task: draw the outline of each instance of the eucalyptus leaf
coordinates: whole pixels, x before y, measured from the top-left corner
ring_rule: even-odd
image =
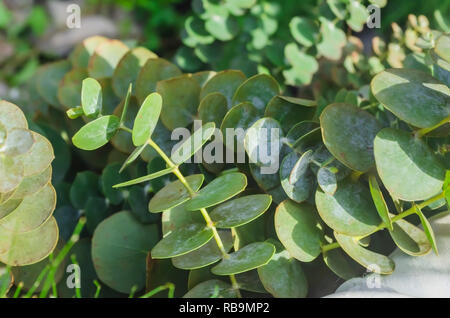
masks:
[[[147,252],[155,245],[159,236],[156,225],[144,225],[140,223],[134,218],[130,212],[119,212],[104,220],[95,230],[92,243],[92,257],[95,269],[101,280],[110,287],[122,293],[129,293],[134,285],[139,290],[145,286],[146,260]]]
[[[447,85],[434,78],[428,74],[418,70],[408,69],[388,69],[378,74],[372,79],[371,86],[372,91],[377,100],[397,116],[401,119],[414,126],[421,128],[431,127],[437,124],[450,115],[450,90]]]
[[[211,269],[212,273],[219,275],[229,275],[242,273],[262,266],[268,263],[271,259],[275,252],[275,245],[265,242],[256,242],[248,245],[229,255],[229,258],[225,258],[217,265]]]
[[[389,274],[393,272],[395,267],[395,263],[389,258],[381,254],[376,253],[366,249],[362,247],[356,242],[354,238],[341,234],[335,233],[335,237],[338,242],[344,251],[351,257],[360,264],[365,267],[376,273],[381,274]]]
[[[345,180],[338,184],[337,191],[332,195],[325,193],[318,189],[315,198],[318,211],[323,221],[330,227],[339,233],[351,236],[361,236],[371,233],[376,230],[380,222],[378,214],[371,197],[369,190],[360,183],[353,183]]]
[[[265,289],[271,293],[274,297],[283,298],[302,298],[306,297],[308,289],[308,284],[306,276],[299,261],[298,261],[291,256],[288,251],[281,246],[274,245],[278,248],[269,263],[256,269]],[[269,242],[273,243],[270,239]]]
[[[170,258],[183,255],[200,248],[209,242],[213,236],[213,231],[204,224],[197,224],[189,224],[173,231],[156,244],[156,245],[151,252],[152,258],[159,259]]]
[[[262,214],[269,208],[272,201],[271,196],[266,194],[257,194],[245,196],[223,203],[210,212],[210,216],[217,228],[231,228],[243,225],[248,223],[259,217]]]
[[[441,191],[445,175],[445,169],[443,165],[427,145],[420,139],[413,136],[409,133],[405,131],[391,128],[383,128],[377,135],[374,141],[374,151],[377,170],[380,177],[385,187],[393,197],[406,201],[415,201],[428,199]]]
[[[213,264],[220,260],[222,256],[221,250],[219,249],[215,240],[210,240],[210,241],[198,249],[186,254],[172,258],[173,265],[178,268],[189,270],[200,268]],[[222,241],[225,251],[229,251],[233,246],[233,239],[230,231],[219,231],[219,235]]]
[[[72,137],[72,141],[74,145],[81,149],[86,150],[94,150],[99,148],[106,144],[114,135],[117,131],[119,127],[119,123],[120,119],[116,116],[112,115],[103,116],[89,123],[84,126]]]
[[[81,103],[83,111],[86,116],[95,118],[97,116],[101,113],[103,101],[102,100],[102,88],[99,82],[92,78],[87,78],[82,81],[81,99]]]
[[[438,254],[438,249],[437,247],[435,235],[430,223],[421,210],[416,204],[415,206],[415,211],[419,217],[426,236],[433,249],[433,250],[437,256]]]
[[[377,180],[375,176],[371,175],[370,177],[369,175],[369,183],[371,195],[378,213],[380,217],[383,221],[387,228],[392,231],[394,230],[392,222],[389,216],[389,211],[380,188],[378,184]]]
[[[277,208],[275,215],[275,228],[278,238],[291,256],[302,262],[312,262],[321,252],[321,243],[323,239],[323,230],[314,207],[306,203],[299,204],[289,200],[284,200]]]
[[[177,180],[167,185],[162,189],[155,194],[149,203],[149,211],[153,213],[160,212],[169,209],[173,208],[189,200],[190,196],[188,191],[185,187],[181,181]],[[185,178],[190,187],[195,191],[198,191],[202,184],[204,180],[204,176],[200,174],[195,174],[197,175],[192,175]]]
[[[373,145],[373,141],[377,133],[382,127],[375,118],[371,114],[352,105],[348,104],[331,104],[325,108],[320,117],[322,136],[324,143],[330,152],[340,161],[351,169],[364,172],[371,168],[374,164]]]
[[[132,137],[134,146],[141,146],[146,143],[151,136],[155,128],[161,112],[162,104],[162,96],[156,93],[152,93],[145,99],[138,112],[134,122]]]
[[[218,204],[227,200],[243,191],[247,185],[247,179],[245,175],[241,173],[227,173],[215,179],[202,189],[186,204],[186,208],[191,211],[195,211],[200,209],[209,207]]]

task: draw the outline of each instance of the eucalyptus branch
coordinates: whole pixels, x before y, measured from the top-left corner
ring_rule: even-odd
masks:
[[[390,220],[394,223],[408,216],[416,213],[416,208],[422,209],[432,203],[441,199],[445,196],[444,192],[440,192],[442,193],[436,195],[425,201],[412,207],[409,209],[397,215]],[[334,243],[326,244],[321,247],[323,253],[336,248],[340,248],[340,244],[337,242],[332,242]],[[357,237],[358,240],[368,237],[377,232],[386,228],[386,224],[380,223],[375,230],[368,234],[361,236]]]
[[[178,168],[178,167],[164,152],[150,137],[147,141],[147,144],[151,146],[162,158],[166,163],[169,168],[168,169],[176,176],[186,189],[188,191],[191,198],[195,197],[196,193],[188,183],[184,176]],[[224,259],[229,258],[229,255],[225,249],[224,245],[212,220],[209,214],[205,208],[201,208],[200,211],[208,227],[212,230],[215,241]],[[235,275],[229,275],[233,288],[240,299],[241,296],[238,284]],[[125,126],[126,125],[121,125],[121,129],[130,133],[132,133],[132,130]]]

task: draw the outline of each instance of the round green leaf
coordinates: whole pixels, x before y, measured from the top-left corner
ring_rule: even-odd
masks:
[[[211,93],[204,97],[201,101],[198,110],[198,114],[200,119],[204,122],[214,122],[218,128],[219,127],[228,109],[227,106],[227,101],[224,95],[220,93],[216,92],[217,93]]]
[[[223,203],[215,208],[210,214],[212,220],[217,228],[231,228],[240,226],[248,223],[259,217],[261,215],[269,208],[272,201],[271,196],[266,194],[257,194],[246,196]]]
[[[19,157],[0,156],[0,193],[7,193],[15,189],[19,186],[23,179],[24,175],[24,167],[22,162]]]
[[[84,68],[75,68],[66,73],[61,81],[60,81],[58,89],[58,100],[64,107],[68,108],[72,108],[81,105],[81,98],[80,93],[82,89],[82,80],[88,77],[88,71]]]
[[[427,237],[423,231],[405,220],[401,219],[393,223],[393,230],[390,230],[389,232],[396,245],[404,252],[409,255],[415,256],[419,256],[428,253],[431,249],[431,245]]]
[[[0,122],[6,131],[6,135],[12,128],[21,128],[26,129],[28,128],[28,124],[24,114],[20,108],[14,104],[11,103],[4,100],[0,100]]]
[[[291,171],[289,178],[289,184],[293,185],[306,175],[307,172],[312,159],[313,159],[313,150],[311,149],[301,155],[301,156],[297,161]]]
[[[106,42],[108,38],[101,36],[93,36],[87,38],[77,45],[70,55],[69,58],[73,66],[77,68],[87,68],[89,63],[90,58],[95,51],[95,50],[101,43]]]
[[[99,82],[92,78],[87,78],[82,81],[81,100],[81,104],[85,115],[91,117],[95,118],[97,116],[101,113],[103,101],[102,100],[102,88]]]
[[[244,139],[244,146],[251,162],[263,166],[273,164],[274,159],[279,161],[280,152],[283,145],[281,139],[283,136],[282,126],[275,120],[269,117],[265,117],[258,120],[247,130]]]
[[[344,234],[335,233],[335,237],[337,241],[345,252],[352,258],[360,264],[365,267],[370,269],[370,270],[379,274],[389,274],[394,271],[395,265],[393,261],[389,258],[383,255],[373,252],[362,247],[357,242],[353,237],[344,235]]]
[[[64,77],[66,73],[70,71],[71,66],[69,61],[59,61],[44,65],[37,71],[36,75],[37,79],[36,81],[37,89],[39,93],[46,102],[56,108],[61,109],[65,109],[60,103],[58,99],[58,88],[61,81]]]
[[[232,98],[237,88],[244,82],[246,78],[244,74],[240,71],[236,70],[227,70],[216,73],[212,78],[207,81],[201,91],[200,96],[201,101],[208,95],[212,93],[220,93],[225,97],[227,101],[227,106],[229,110],[232,106]]]
[[[309,120],[305,120],[307,121],[302,121],[296,124],[290,129],[289,130],[286,137],[286,143],[292,148],[294,143],[295,144],[297,140],[298,140],[305,135],[318,128],[319,128],[319,124],[317,122]]]
[[[182,204],[167,210],[163,211],[161,219],[163,238],[169,234],[174,231],[183,227],[190,224],[197,223],[199,224],[205,221],[200,211],[189,211],[185,209],[185,204]]]
[[[99,148],[106,144],[114,135],[119,127],[120,120],[117,116],[111,115],[103,116],[89,123],[84,126],[73,136],[72,141],[74,145],[81,149],[86,150],[94,150]]]
[[[282,96],[274,96],[269,102],[266,108],[264,116],[266,117],[270,117],[278,121],[281,125],[286,133],[296,124],[305,120],[308,120],[312,118],[315,112],[315,103],[316,102],[302,99],[289,98]]]
[[[310,171],[306,170],[304,174],[293,184],[290,183],[290,179],[291,173],[294,170],[295,166],[299,159],[299,155],[295,152],[292,152],[285,156],[282,162],[279,170],[281,182],[282,187],[289,198],[299,203],[307,200],[313,190],[314,182],[313,184],[312,175]]]
[[[146,48],[142,47],[136,47],[125,54],[120,61],[114,71],[112,79],[112,86],[116,94],[120,97],[125,97],[127,93],[130,83],[132,84],[133,94],[135,93],[136,89],[136,82],[139,73],[142,67],[144,66],[148,59],[153,59],[158,57],[157,55]]]
[[[139,103],[142,103],[148,95],[156,91],[156,86],[158,81],[165,80],[182,74],[181,70],[174,64],[164,59],[160,58],[152,58],[147,60],[147,61],[139,73],[136,82],[136,96],[138,99]]]
[[[87,198],[94,196],[99,196],[99,176],[91,171],[78,172],[75,178],[70,189],[70,201],[73,206],[78,209],[84,209],[87,202]]]
[[[55,190],[51,184],[46,184],[48,185],[35,193],[24,198],[20,205],[16,209],[0,220],[0,227],[4,230],[15,234],[32,231],[47,221],[50,217],[56,205],[56,194]]]
[[[48,221],[32,231],[15,234],[3,229],[0,232],[0,261],[8,265],[19,266],[29,265],[40,261],[48,256],[54,249],[58,241],[58,227],[55,220],[52,216]]]
[[[332,170],[327,167],[321,167],[318,171],[317,176],[317,180],[320,187],[325,193],[332,195],[336,192],[337,188],[337,177],[335,173]]]
[[[55,157],[52,145],[47,138],[35,132],[32,132],[35,141],[32,148],[26,155],[22,157],[22,160],[24,168],[24,176],[30,176],[35,175],[40,173],[47,169],[50,165]]]
[[[244,149],[244,144],[245,130],[251,126],[258,118],[258,111],[254,105],[248,102],[244,102],[233,107],[228,111],[224,118],[220,127],[220,129],[223,135],[223,139],[226,143],[227,146],[229,146],[229,142],[233,141],[234,151]],[[242,134],[237,133],[239,128],[243,129],[242,130]],[[233,137],[230,135],[234,133]]]
[[[124,198],[124,193],[120,190],[114,189],[113,186],[128,179],[128,173],[119,173],[120,167],[120,163],[112,163],[107,166],[103,169],[100,181],[102,190],[105,196],[110,202],[113,205],[117,205],[123,202]]]
[[[334,248],[336,249],[329,250],[323,253],[323,259],[326,265],[338,276],[345,280],[348,280],[354,277],[357,277],[361,275],[363,271],[363,269],[359,264],[354,261],[343,251],[339,248]]]
[[[146,98],[141,106],[137,115],[134,122],[132,138],[133,138],[133,144],[136,146],[140,146],[146,143],[151,136],[156,126],[161,111],[162,105],[162,100],[161,95],[156,93],[152,93]]]
[[[33,132],[27,129],[19,128],[14,128],[9,131],[4,144],[0,149],[0,153],[3,155],[10,156],[12,157],[25,154],[30,151],[35,141],[33,136]]]
[[[280,90],[279,86],[275,79],[269,75],[265,74],[259,74],[251,77],[242,83],[237,89],[233,97],[232,106],[244,102],[251,102],[257,109],[259,113],[264,113],[266,106],[273,97],[279,94]]]
[[[177,229],[173,231],[156,244],[156,246],[152,249],[151,254],[152,258],[157,259],[170,258],[183,255],[200,248],[210,241],[214,235],[212,229],[203,224],[197,224],[189,224],[184,227]]]
[[[306,297],[308,289],[308,283],[304,272],[299,261],[292,257],[287,250],[277,244],[277,249],[269,263],[257,269],[258,274],[265,289],[271,293],[274,297],[281,298],[302,298]]]
[[[303,262],[312,262],[321,252],[321,243],[323,239],[323,232],[314,207],[306,203],[299,204],[289,200],[284,200],[277,208],[275,215],[275,229],[279,239],[291,256]]]
[[[161,96],[163,101],[163,105],[161,113],[161,122],[170,130],[180,127],[185,127],[193,122],[194,116],[196,114],[199,103],[200,89],[198,82],[189,75],[183,75],[174,78],[160,81],[157,83],[156,90]]]
[[[243,191],[247,185],[247,179],[245,174],[239,173],[227,173],[215,179],[197,193],[186,205],[186,209],[191,211],[195,211],[200,209],[205,208],[218,204],[227,200]]]
[[[372,80],[371,85],[372,91],[377,100],[397,116],[408,123],[420,128],[431,127],[435,125],[450,115],[450,89],[443,83],[437,80],[430,75],[421,71],[410,69],[390,69],[377,74]]]
[[[167,185],[155,194],[152,198],[149,203],[149,211],[153,213],[160,212],[173,208],[189,200],[190,196],[188,191],[185,187],[181,182],[182,181],[177,180]],[[202,184],[204,180],[204,176],[200,174],[197,174],[186,177],[186,181],[194,191],[198,191]]]
[[[275,245],[265,242],[255,242],[257,243],[252,243],[241,248],[236,252],[229,254],[229,258],[225,258],[217,265],[211,269],[212,273],[218,275],[231,275],[246,272],[264,265],[270,261],[275,252]]]
[[[330,227],[339,233],[351,236],[360,236],[368,234],[374,231],[380,223],[380,220],[369,191],[366,187],[359,183],[352,183],[349,181],[344,181],[338,184],[337,191],[332,195],[325,193],[318,189],[315,198],[318,211],[323,221]]]
[[[6,216],[16,209],[21,203],[23,199],[8,199],[7,201],[0,204],[0,220],[4,217]]]
[[[126,211],[117,213],[106,219],[95,230],[92,242],[92,257],[95,269],[100,279],[107,285],[115,290],[124,293],[129,293],[135,285],[138,291],[145,286],[146,264],[147,253],[155,244],[159,236],[156,225],[144,225],[140,223],[133,217],[131,213]]]
[[[219,249],[215,240],[211,239],[208,243],[197,249],[189,253],[179,256],[173,258],[172,262],[175,267],[182,269],[190,270],[204,267],[213,264],[221,259],[222,255],[220,249]],[[219,231],[219,235],[223,243],[225,250],[228,251],[233,247],[233,239],[230,231]]]
[[[122,42],[118,40],[109,39],[101,42],[96,48],[89,60],[88,71],[90,76],[96,79],[107,78],[112,77],[115,69],[119,62],[122,58],[130,49]]]
[[[352,105],[351,104],[330,104],[325,108],[320,117],[323,141],[330,152],[340,161],[351,169],[364,172],[371,168],[374,164],[373,149],[373,141],[377,132],[382,128],[378,122],[371,114]]]
[[[445,176],[445,169],[443,165],[426,144],[418,138],[405,131],[389,128],[385,128],[378,133],[374,142],[374,147],[375,159],[378,173],[383,183],[392,196],[399,199],[407,201],[415,201],[427,199],[441,191]]]

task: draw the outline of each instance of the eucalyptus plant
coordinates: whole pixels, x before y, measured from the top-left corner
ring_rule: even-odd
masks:
[[[29,130],[27,120],[19,107],[4,100],[0,100],[0,262],[13,266],[21,266],[35,263],[47,257],[53,250],[58,242],[59,232],[55,219],[52,215],[56,204],[56,192],[51,183],[52,169],[51,164],[54,158],[53,149],[48,139],[36,132]]]
[[[81,109],[86,116],[87,110],[97,114],[96,118],[84,126],[73,138],[74,144],[83,149],[93,150],[104,145],[120,131],[129,133],[136,149],[125,162],[124,166],[131,164],[146,147],[152,147],[164,160],[167,168],[114,186],[122,187],[144,182],[172,173],[179,179],[168,184],[151,198],[148,208],[153,213],[163,212],[163,239],[151,247],[148,261],[171,258],[174,266],[182,269],[195,270],[214,264],[210,269],[215,276],[231,276],[228,284],[215,279],[203,281],[190,290],[186,297],[209,297],[217,287],[223,296],[238,295],[241,287],[235,275],[255,269],[265,289],[275,296],[293,297],[306,295],[306,282],[300,262],[311,262],[320,255],[331,270],[344,279],[356,276],[361,272],[359,264],[382,275],[394,272],[395,264],[386,256],[368,249],[368,238],[382,229],[387,229],[395,244],[407,254],[418,256],[437,249],[432,229],[422,211],[428,207],[439,208],[449,199],[449,171],[437,153],[429,148],[424,137],[448,128],[450,118],[449,87],[422,71],[407,69],[393,69],[380,72],[371,83],[372,92],[377,101],[404,123],[400,128],[385,126],[371,113],[355,104],[345,103],[330,104],[317,116],[314,101],[278,96],[276,83],[266,75],[255,76],[242,83],[232,95],[230,108],[222,118],[221,129],[228,127],[260,128],[277,127],[286,133],[281,151],[284,155],[278,175],[257,174],[262,163],[255,157],[250,165],[251,175],[267,194],[254,194],[232,199],[247,187],[247,176],[235,170],[222,172],[202,188],[204,176],[198,173],[185,177],[178,167],[197,152],[212,136],[216,123],[208,122],[187,140],[169,157],[152,138],[159,116],[165,125],[176,128],[173,123],[187,121],[184,113],[163,113],[166,105],[165,93],[169,86],[160,85],[144,99],[131,128],[124,124],[132,90],[130,85],[121,116],[103,115],[99,98],[87,98]],[[246,244],[235,243],[242,238],[241,227],[256,222],[258,217],[268,210],[272,200],[278,205],[273,216],[276,236],[266,241],[251,241]],[[102,239],[110,237],[99,228],[93,237],[99,250],[93,249],[94,263],[103,272],[109,263],[102,260]],[[201,90],[209,93],[201,101],[211,95],[210,88],[225,91],[225,86],[216,86],[220,73],[206,82]],[[93,96],[99,96],[98,85],[92,78],[83,82],[83,92],[94,91]],[[448,35],[441,35],[434,50],[445,62],[450,58],[440,50],[440,41],[448,41]],[[403,219],[413,213],[419,217],[423,230]],[[250,158],[255,153],[249,148],[248,135],[242,139]],[[290,282],[291,277],[282,275],[291,271],[298,273],[298,281]],[[298,123],[291,122],[293,116],[306,118]],[[116,218],[125,218],[125,214],[116,214]],[[176,77],[168,82],[177,82],[181,77]],[[231,228],[233,235],[223,230]],[[389,207],[394,203],[395,212]],[[166,226],[164,219],[170,220]]]
[[[276,80],[269,75],[261,74],[248,78],[238,70],[213,71],[185,74],[175,65],[142,48],[130,48],[119,41],[96,37],[87,39],[74,50],[69,60],[46,66],[37,75],[37,101],[44,98],[55,107],[48,109],[48,116],[55,116],[54,108],[64,112],[76,122],[69,134],[74,145],[84,150],[95,150],[95,157],[84,155],[88,162],[102,164],[102,157],[116,163],[99,179],[88,173],[81,173],[71,194],[71,200],[87,217],[94,216],[85,205],[86,185],[101,196],[92,203],[91,212],[104,194],[108,202],[120,202],[117,207],[91,223],[92,245],[83,242],[84,255],[91,250],[94,275],[111,288],[122,293],[144,289],[148,290],[170,282],[176,285],[175,291],[189,290],[185,297],[218,295],[235,296],[249,292],[269,293],[277,297],[303,297],[314,292],[318,280],[330,277],[324,266],[344,279],[360,275],[365,268],[384,274],[391,273],[395,265],[385,256],[396,244],[408,254],[419,255],[428,252],[436,245],[424,214],[445,210],[445,195],[448,201],[448,131],[449,99],[448,84],[432,76],[439,65],[439,72],[445,73],[449,57],[445,50],[448,35],[435,33],[432,45],[426,52],[435,57],[426,68],[385,70],[374,77],[370,88],[364,85],[357,91],[342,90],[325,101],[283,96]],[[216,126],[226,138],[228,128],[242,128],[248,132],[235,141],[245,148],[250,163],[184,163],[196,152],[213,144],[210,139]],[[254,153],[265,141],[252,138],[248,129],[278,128],[281,133],[279,137],[280,168],[273,174],[260,173],[265,164]],[[193,131],[192,138],[171,154],[174,144],[170,133],[181,126]],[[160,214],[162,239],[156,226],[140,219]],[[411,218],[414,213],[424,224],[423,232]],[[204,125],[201,130],[195,128],[194,119],[201,119]],[[141,210],[157,213],[135,213],[131,202]],[[144,169],[139,158],[149,163]]]

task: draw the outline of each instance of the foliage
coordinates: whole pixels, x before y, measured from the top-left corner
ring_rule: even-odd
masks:
[[[322,60],[338,61],[345,57],[351,57],[346,51],[347,39],[346,30],[361,32],[369,16],[366,6],[373,4],[383,7],[387,1],[365,1],[353,0],[337,1],[333,0],[321,1],[310,0],[306,1],[273,1],[257,0],[241,1],[197,0],[192,2],[192,7],[195,14],[186,19],[182,36],[183,46],[178,51],[176,60],[180,67],[188,71],[196,70],[204,63],[216,70],[233,69],[241,69],[248,76],[258,73],[269,73],[289,85],[301,85],[310,84],[313,76],[318,70]]]
[[[432,230],[423,212],[443,210],[448,189],[448,152],[449,90],[447,85],[430,75],[436,71],[445,73],[449,57],[444,49],[448,35],[436,33],[431,46],[423,52],[431,57],[427,72],[411,69],[389,69],[381,72],[371,81],[371,95],[335,101],[321,110],[316,101],[281,96],[276,82],[269,75],[258,75],[247,79],[238,71],[211,72],[182,75],[171,63],[155,57],[148,57],[141,68],[136,68],[126,95],[116,94],[123,100],[118,110],[108,110],[104,96],[107,90],[99,90],[102,78],[79,81],[80,106],[73,105],[68,114],[82,117],[87,121],[72,138],[77,147],[93,150],[111,142],[120,134],[130,147],[122,169],[136,165],[139,154],[150,153],[150,165],[161,157],[165,162],[147,175],[115,184],[117,189],[142,183],[152,186],[154,181],[172,174],[178,178],[157,189],[147,189],[153,193],[148,206],[150,212],[161,213],[163,238],[155,237],[156,229],[139,224],[128,212],[116,213],[99,224],[93,236],[95,245],[93,264],[100,279],[109,286],[122,292],[131,292],[133,285],[142,288],[147,263],[147,287],[187,279],[176,268],[190,270],[189,276],[203,275],[186,296],[210,296],[215,285],[219,284],[219,295],[238,295],[237,291],[268,291],[273,295],[293,296],[306,295],[309,263],[319,267],[317,257],[322,254],[324,263],[337,275],[345,279],[359,275],[364,268],[384,274],[390,274],[396,266],[385,254],[396,244],[406,253],[417,256],[427,253],[436,246]],[[182,164],[203,145],[207,145],[217,124],[220,128],[279,127],[283,131],[279,174],[261,175],[261,164],[249,145],[250,135],[239,139],[254,162],[230,167],[220,164]],[[169,156],[172,145],[169,134],[159,135],[160,130],[170,131],[180,126],[190,127],[196,116],[210,120],[177,150]],[[120,255],[137,246],[148,253],[137,254],[133,267],[123,268],[118,278],[116,268],[121,268]],[[270,278],[287,272],[296,270],[299,284],[294,288],[287,284],[282,289]],[[425,231],[403,218],[417,214]],[[117,228],[134,235],[116,238]],[[243,274],[257,276],[248,287]],[[116,81],[117,68],[104,73]],[[119,68],[129,53],[123,52],[122,60],[114,59]],[[112,239],[125,250],[109,248]],[[154,73],[156,69],[169,71],[170,76],[161,78],[163,72]],[[95,65],[95,55],[102,51],[97,48],[88,67]],[[217,283],[221,276],[230,276],[229,282]],[[201,144],[191,143],[197,134]],[[109,43],[120,49],[122,45],[114,41]],[[424,105],[434,110],[424,112]],[[109,51],[107,58],[118,53]]]
[[[41,37],[45,32],[48,27],[49,19],[45,9],[39,5],[33,6],[28,12],[26,17],[22,18],[7,7],[3,1],[0,4],[0,80],[4,81],[13,86],[18,86],[25,83],[33,74],[39,65],[39,52],[32,43],[31,39]]]
[[[47,257],[54,249],[58,241],[59,233],[57,223],[52,215],[56,204],[56,193],[51,182],[52,169],[51,164],[54,158],[52,145],[44,136],[28,129],[28,124],[23,113],[19,107],[1,99],[0,104],[0,234],[0,261],[6,265],[21,266],[35,263]]]
[[[404,33],[394,24],[393,41],[384,48],[381,39],[373,40],[376,56],[364,57],[361,41],[351,35],[344,41],[342,65],[321,60],[323,72],[331,74],[331,83],[323,80],[312,83],[313,99],[283,96],[276,80],[265,73],[247,78],[243,72],[214,64],[221,72],[208,71],[184,75],[176,65],[145,49],[102,37],[92,37],[79,44],[67,59],[41,66],[28,87],[35,109],[33,128],[52,141],[56,158],[53,164],[53,181],[59,195],[55,215],[63,241],[70,242],[71,254],[62,254],[61,258],[73,257],[80,265],[84,274],[81,290],[69,290],[65,284],[67,275],[59,275],[50,257],[31,267],[16,268],[15,278],[35,277],[48,265],[53,268],[42,294],[48,295],[50,284],[54,284],[53,294],[65,297],[123,296],[127,294],[161,296],[161,290],[170,289],[169,295],[192,297],[246,296],[265,292],[277,297],[301,297],[324,294],[323,287],[333,288],[338,278],[347,279],[360,275],[365,269],[388,275],[396,266],[387,256],[396,245],[407,254],[418,256],[438,247],[426,216],[447,209],[449,197],[449,154],[448,143],[450,95],[448,87],[448,34],[430,30],[424,17],[411,17]],[[235,141],[245,148],[248,163],[229,164],[186,162],[197,152],[217,145],[215,126],[227,135],[226,128],[281,129],[279,168],[274,174],[261,174],[264,164],[256,154],[265,147],[264,140],[276,145],[276,139],[255,138],[249,131]],[[171,152],[175,143],[170,133],[180,127],[187,127],[193,134],[177,151]],[[87,222],[79,241],[69,239],[79,220]],[[305,51],[314,58],[298,65],[314,63],[321,40]],[[252,16],[257,19],[267,16],[251,9],[237,20]],[[71,154],[66,141],[82,150]],[[20,287],[20,279],[15,281],[16,289],[34,290],[29,286]],[[198,25],[188,19],[187,25],[198,31]],[[288,31],[288,43],[299,40]],[[395,56],[395,45],[407,54]],[[311,11],[312,21],[324,13]],[[203,120],[202,130],[194,122],[194,118]],[[103,283],[100,293],[93,281]],[[304,22],[303,18],[295,19],[293,25]],[[332,1],[323,4],[328,11]],[[220,44],[226,46],[238,37]],[[220,141],[217,149],[225,149]]]

